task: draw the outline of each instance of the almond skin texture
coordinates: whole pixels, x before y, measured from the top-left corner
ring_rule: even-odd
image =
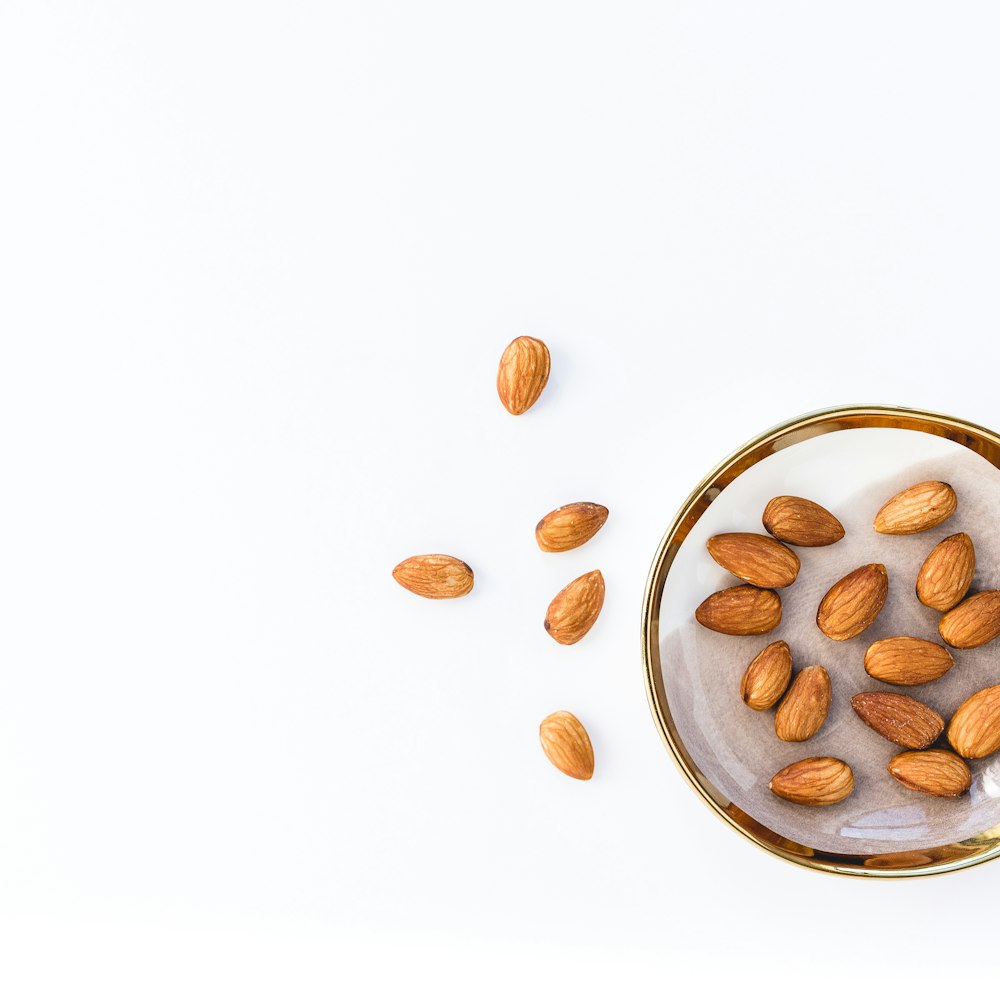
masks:
[[[817,614],[817,625],[829,638],[839,641],[848,640],[860,634],[873,623],[884,605],[888,592],[888,579],[885,566],[880,564],[870,564],[858,568],[836,583],[827,593],[820,604]]]
[[[974,547],[971,538],[964,532],[950,536],[939,543],[930,553],[919,571],[916,583],[916,594],[921,603],[935,610],[943,612],[950,610],[964,598],[972,582],[976,564]]]
[[[538,400],[548,380],[550,369],[550,355],[547,347],[542,341],[523,335],[512,341],[504,351],[500,361],[497,377],[497,391],[503,406],[513,415],[523,414]]]
[[[399,563],[394,569],[392,575],[401,586],[422,597],[433,599],[448,599],[464,596],[472,590],[474,582],[474,573],[466,563],[452,556],[440,554],[412,556]]]
[[[946,750],[906,751],[893,757],[888,764],[888,772],[897,781],[909,789],[938,797],[958,797],[969,790],[971,783],[971,771],[963,759]]]
[[[921,685],[938,679],[950,670],[954,662],[952,655],[944,646],[924,639],[903,636],[881,639],[869,646],[864,658],[864,667],[869,676],[884,683],[902,686]]]
[[[930,481],[916,484],[897,494],[884,504],[874,519],[874,528],[877,533],[898,535],[913,534],[927,530],[941,523],[953,514],[957,508],[957,496],[949,484],[936,481]]]
[[[769,784],[770,790],[779,797],[797,804],[819,806],[835,804],[847,798],[855,788],[852,770],[844,761],[829,757],[810,757],[789,765],[774,775]]]
[[[605,595],[605,583],[600,570],[594,570],[575,579],[559,592],[549,605],[544,623],[544,627],[551,637],[562,645],[571,645],[583,638],[595,623],[602,609]]]
[[[731,635],[758,635],[772,631],[781,622],[781,600],[772,590],[763,590],[747,585],[743,585],[717,592],[709,597],[696,609],[695,616],[698,622],[705,627],[718,632]]]
[[[566,711],[560,711],[547,716],[541,723],[539,729],[540,743],[547,757],[559,770],[571,777],[581,780],[590,780],[594,771],[594,753],[587,731],[574,715]]]
[[[967,598],[943,616],[939,622],[939,632],[943,640],[950,646],[961,649],[977,648],[995,639],[1000,633],[1000,591],[993,590],[979,592]]]
[[[587,502],[579,502],[563,506],[552,511],[539,521],[535,530],[536,540],[540,549],[547,552],[558,552],[569,551],[582,545],[591,539],[606,522],[609,512],[607,508],[598,504]]]
[[[952,747],[963,757],[973,759],[987,756],[1000,749],[1000,685],[982,689],[974,694],[959,706],[948,725],[947,738]]]
[[[827,671],[821,666],[808,666],[797,674],[775,714],[775,732],[779,739],[790,742],[800,742],[810,739],[822,726],[827,716],[832,696],[832,689]]]
[[[935,710],[906,695],[882,691],[860,693],[851,698],[851,704],[858,716],[870,727],[886,739],[908,749],[922,749],[927,747],[939,737],[944,729],[944,720]]]
[[[795,580],[799,572],[800,562],[797,555],[780,542],[769,536],[751,533],[725,533],[710,538],[707,543],[708,552],[718,564],[738,578],[751,585],[763,588],[782,588],[790,586]]]
[[[756,656],[744,672],[740,687],[740,695],[745,704],[757,711],[767,710],[775,705],[788,688],[792,670],[792,655],[788,644],[782,640],[770,644]]]
[[[762,521],[765,530],[782,542],[803,547],[815,547],[833,544],[844,537],[845,531],[839,520],[823,507],[807,499],[791,496],[778,496],[769,501],[764,511]]]

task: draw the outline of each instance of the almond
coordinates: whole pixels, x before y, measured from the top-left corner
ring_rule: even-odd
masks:
[[[532,337],[522,336],[512,341],[504,351],[500,361],[497,377],[497,389],[501,402],[510,414],[521,415],[537,402],[548,380],[550,369],[550,356],[547,346],[541,341]]]
[[[977,758],[988,756],[1000,749],[1000,685],[983,689],[975,693],[959,706],[948,724],[947,737],[950,744],[962,757]]]
[[[769,709],[774,706],[785,692],[789,684],[792,668],[792,655],[788,644],[782,640],[767,645],[749,665],[743,675],[740,687],[740,695],[745,704],[757,711]]]
[[[939,632],[943,640],[950,646],[961,649],[977,648],[995,639],[1000,633],[1000,590],[991,590],[977,593],[967,598],[943,616],[939,623]]]
[[[933,743],[941,734],[944,728],[944,720],[935,710],[911,697],[896,693],[879,691],[856,694],[851,700],[851,705],[861,720],[886,739],[909,749],[922,749]]]
[[[731,635],[757,635],[772,631],[781,622],[781,601],[777,594],[770,590],[763,590],[747,585],[741,585],[717,592],[706,598],[696,610],[695,617],[700,624],[711,630]]]
[[[952,655],[944,646],[924,639],[903,636],[881,639],[869,646],[864,659],[864,667],[869,676],[884,683],[903,686],[921,685],[938,679],[950,670],[954,662]]]
[[[949,750],[929,750],[904,752],[893,757],[888,764],[888,772],[896,780],[909,789],[940,797],[957,797],[968,791],[971,784],[971,772],[966,762]]]
[[[856,569],[832,586],[820,604],[817,614],[817,626],[831,639],[843,641],[857,636],[872,624],[884,605],[888,592],[888,579],[885,566],[880,564],[870,564]]]
[[[539,728],[539,735],[542,748],[549,760],[561,771],[571,777],[581,780],[590,780],[594,771],[594,753],[587,731],[580,722],[571,712],[560,711],[551,714],[542,721]]]
[[[594,570],[575,579],[559,592],[549,605],[544,623],[545,630],[560,644],[568,645],[576,643],[586,635],[596,621],[602,609],[605,595],[605,583],[600,570]]]
[[[474,581],[473,571],[466,563],[452,556],[440,554],[430,554],[411,557],[399,563],[392,572],[393,577],[401,586],[422,597],[434,599],[448,599],[464,596],[472,590]]]
[[[810,757],[789,765],[774,775],[769,784],[770,790],[779,797],[798,804],[818,806],[835,804],[847,798],[854,789],[854,780],[851,768],[842,760],[829,757]]]
[[[577,502],[557,508],[546,515],[538,523],[535,530],[537,544],[545,552],[563,552],[579,547],[591,539],[601,529],[610,513],[607,508],[599,504],[587,502]]]
[[[954,513],[957,507],[957,496],[949,484],[936,481],[929,481],[916,484],[897,494],[884,504],[874,519],[874,528],[878,533],[898,535],[918,533],[940,524]]]
[[[832,695],[831,683],[827,671],[821,666],[808,666],[796,675],[775,714],[775,731],[778,738],[784,741],[799,742],[808,740],[821,728],[828,714]]]
[[[844,537],[845,531],[840,521],[826,509],[812,501],[795,496],[778,496],[769,501],[764,511],[762,521],[765,528],[771,535],[783,542],[804,547],[815,547],[833,544]]]
[[[916,583],[916,594],[921,603],[937,611],[948,611],[960,602],[967,592],[972,582],[976,564],[974,547],[971,539],[966,533],[962,532],[950,536],[939,543],[930,553],[919,571]]]
[[[737,532],[717,535],[708,540],[707,547],[711,556],[720,566],[747,583],[764,588],[783,588],[791,585],[798,575],[800,564],[798,556],[780,542],[768,536],[758,534]]]

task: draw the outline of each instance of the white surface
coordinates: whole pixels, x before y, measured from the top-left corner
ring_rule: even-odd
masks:
[[[698,975],[823,973],[817,993],[906,978],[917,955],[926,989],[993,959],[975,948],[975,930],[992,920],[1000,864],[942,879],[884,886],[826,878],[782,865],[738,839],[684,786],[653,730],[640,681],[639,604],[648,563],[669,517],[707,468],[751,434],[801,411],[846,401],[907,402],[995,425],[1000,146],[995,119],[997,10],[990,4],[513,4],[9,2],[0,8],[0,247],[2,271],[0,645],[0,985],[9,997],[342,996],[537,992],[548,985],[585,995],[678,989]],[[552,346],[553,379],[539,406],[517,420],[500,409],[492,385],[500,350],[516,334],[538,334]],[[602,620],[577,648],[557,648],[540,628],[547,600],[572,576],[599,565],[609,592]],[[450,604],[421,603],[388,576],[399,557],[441,549],[465,557],[478,571],[474,595]],[[559,707],[579,714],[598,750],[595,781],[575,784],[548,766],[535,743],[538,719]],[[538,552],[531,527],[548,508],[580,498],[607,503],[612,518],[593,544],[563,557]]]

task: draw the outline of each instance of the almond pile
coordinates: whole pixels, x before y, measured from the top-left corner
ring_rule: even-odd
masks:
[[[550,353],[545,343],[535,338],[523,336],[512,341],[502,353],[496,380],[497,393],[503,406],[513,415],[522,415],[539,400],[550,374]],[[579,642],[595,624],[604,604],[605,584],[601,570],[594,570],[571,581],[550,602],[544,620],[544,630],[561,646]],[[465,596],[473,590],[474,572],[465,562],[448,554],[415,555],[400,562],[391,573],[399,584],[416,595],[431,599],[450,599]],[[562,710],[546,717],[539,726],[539,739],[546,757],[563,773],[581,780],[590,780],[594,770],[594,753],[587,731],[574,715]],[[595,536],[609,516],[608,508],[593,502],[579,502],[560,507],[545,515],[534,528],[537,545],[543,552],[564,552],[577,548]]]
[[[741,532],[716,535],[706,545],[712,558],[742,583],[708,596],[694,612],[703,627],[731,636],[764,635],[781,623],[783,590],[796,583],[801,560],[788,546],[819,547],[833,544],[845,537],[842,523],[824,507],[801,497],[779,496],[768,502],[761,519],[768,535]],[[858,692],[850,703],[859,719],[886,740],[903,749],[888,761],[887,773],[905,788],[927,795],[951,798],[963,795],[971,787],[971,772],[966,760],[982,758],[1000,751],[1000,684],[971,694],[946,721],[936,710],[905,693],[877,690]],[[968,595],[976,568],[973,540],[963,531],[944,539],[929,552],[915,580],[916,597],[924,606],[942,613],[937,631],[943,644],[921,637],[895,636],[870,643],[864,656],[864,671],[875,681],[897,687],[913,687],[934,682],[951,670],[955,661],[951,649],[973,649],[1000,637],[1000,589]],[[755,711],[774,710],[775,736],[785,742],[807,742],[822,728],[831,708],[832,688],[828,673],[822,665],[809,665],[793,673],[792,650],[780,639],[764,647],[744,670],[738,691],[742,702]],[[878,618],[888,597],[889,573],[882,563],[860,566],[830,588],[817,608],[816,625],[830,640],[846,641],[863,634]],[[832,757],[808,757],[790,764],[773,776],[768,787],[776,796],[801,805],[831,805],[845,800],[854,790],[854,775],[847,761]],[[958,498],[948,483],[934,481],[915,484],[888,500],[874,517],[873,528],[879,534],[914,535],[941,524],[957,510]]]

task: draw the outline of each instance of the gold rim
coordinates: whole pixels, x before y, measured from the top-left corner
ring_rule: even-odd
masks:
[[[968,448],[1000,469],[1000,436],[990,430],[953,417],[920,410],[886,406],[846,406],[809,413],[764,432],[728,457],[706,476],[680,508],[658,546],[647,581],[643,602],[642,645],[645,684],[650,707],[660,735],[686,780],[723,820],[759,847],[791,863],[817,870],[855,876],[900,878],[940,874],[970,867],[1000,856],[1000,825],[962,841],[923,850],[873,855],[844,855],[824,852],[787,840],[743,812],[706,779],[686,750],[673,722],[663,685],[659,639],[660,604],[667,575],[681,544],[711,503],[743,472],[777,451],[822,434],[863,427],[885,427],[915,430],[946,438]]]

